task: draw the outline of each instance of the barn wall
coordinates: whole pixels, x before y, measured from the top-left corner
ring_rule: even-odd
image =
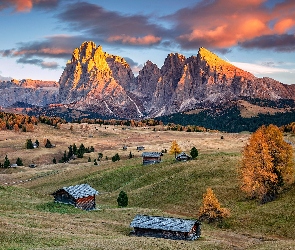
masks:
[[[84,210],[91,210],[95,209],[96,205],[95,204],[95,196],[87,196],[89,197],[78,198],[76,201],[76,207]]]

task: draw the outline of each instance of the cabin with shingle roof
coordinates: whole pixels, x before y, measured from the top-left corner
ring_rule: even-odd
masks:
[[[98,191],[97,191],[89,185],[87,184],[82,184],[80,185],[71,186],[67,187],[64,187],[56,191],[52,194],[54,197],[54,201],[57,202],[68,204],[72,205],[78,208],[85,210],[92,210],[96,208],[95,196],[98,195]]]
[[[187,161],[191,159],[191,156],[185,153],[186,152],[182,152],[176,156],[176,160],[181,161]]]
[[[159,163],[161,162],[161,157],[163,154],[159,152],[143,152],[142,155],[143,161],[143,165],[145,165]]]
[[[133,229],[130,235],[154,237],[178,240],[194,240],[199,238],[201,234],[201,223],[197,220],[192,220],[176,218],[155,216],[141,215],[137,215],[130,224]]]

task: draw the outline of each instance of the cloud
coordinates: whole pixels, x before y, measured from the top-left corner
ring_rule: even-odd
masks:
[[[163,17],[166,21],[174,22],[174,26],[172,30],[175,39],[183,49],[196,49],[202,46],[212,49],[227,49],[233,46],[237,46],[248,42],[260,37],[271,39],[279,35],[286,35],[295,30],[295,2],[291,0],[276,1],[272,1],[270,6],[270,1],[264,0],[246,0],[242,1],[228,0],[203,0],[190,8],[184,8],[171,15]],[[285,46],[282,42],[280,45],[280,50],[290,50],[290,45],[287,38]],[[270,40],[272,46],[265,46],[270,49],[276,48],[276,44]]]
[[[277,51],[281,51],[286,52],[291,51],[295,51],[295,35],[283,34],[281,35],[268,35],[256,37],[251,40],[246,41],[239,44],[241,47],[249,49],[255,48],[262,49],[273,49]]]
[[[48,37],[41,41],[30,42],[24,43],[19,43],[17,47],[12,49],[0,50],[0,54],[4,57],[13,57],[18,58],[17,63],[27,64],[31,64],[36,65],[43,68],[51,69],[55,69],[59,67],[56,62],[48,62],[44,59],[48,58],[61,59],[70,59],[73,51],[77,46],[83,42],[85,38],[80,36],[57,35]]]
[[[107,39],[108,42],[119,42],[123,44],[140,45],[148,45],[157,44],[161,41],[161,37],[156,37],[152,35],[148,35],[143,37],[133,37],[124,35],[120,35],[118,36],[112,36]]]
[[[136,46],[139,45],[146,45],[148,46],[157,44],[161,41],[161,37],[169,34],[168,30],[157,24],[151,22],[149,16],[141,15],[124,15],[117,12],[105,10],[105,9],[97,5],[85,2],[81,2],[69,5],[57,16],[61,21],[68,23],[70,28],[81,32],[81,31],[92,37],[96,40],[124,45]]]
[[[60,0],[1,0],[0,3],[0,11],[7,8],[13,8],[15,12],[25,12],[30,11],[33,7],[49,9],[51,8],[55,8],[59,3]]]
[[[136,76],[143,67],[143,65],[138,63],[134,61],[130,58],[128,57],[124,57],[124,58],[131,68],[133,73],[134,73]]]
[[[235,65],[235,66],[247,71],[255,75],[265,75],[269,74],[280,73],[284,72],[285,73],[290,72],[290,70],[282,68],[277,68],[272,66],[274,65],[268,66],[270,65],[248,63],[238,62],[231,62],[231,64]]]
[[[55,69],[59,68],[59,67],[58,63],[54,62],[47,62],[41,59],[33,59],[23,58],[19,58],[17,61],[17,63],[27,64],[31,64],[37,66],[39,66],[44,69]]]

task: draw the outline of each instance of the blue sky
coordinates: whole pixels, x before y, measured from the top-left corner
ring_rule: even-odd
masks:
[[[169,53],[179,53],[187,56],[196,55],[200,46],[205,47],[224,59],[241,68],[250,72],[259,77],[265,76],[273,78],[287,84],[295,84],[295,0],[245,0],[241,1],[231,0],[152,0],[148,1],[120,0],[101,0],[97,1],[89,0],[80,1],[72,0],[0,0],[0,30],[1,34],[0,47],[0,80],[12,78],[19,79],[29,78],[33,79],[58,81],[67,61],[71,58],[72,51],[84,41],[93,41],[98,45],[102,45],[104,51],[124,57],[129,63],[135,74],[139,71],[145,62],[149,60],[161,67]]]

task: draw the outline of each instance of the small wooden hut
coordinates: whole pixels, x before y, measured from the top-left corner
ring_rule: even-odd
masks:
[[[161,157],[163,154],[159,152],[144,152],[142,153],[143,161],[143,165],[145,165],[159,163],[161,162]]]
[[[133,220],[130,225],[134,230],[131,233],[131,235],[152,237],[163,238],[178,240],[194,240],[199,238],[201,234],[201,223],[197,220],[191,220],[176,218],[165,217],[142,215],[137,215]]]
[[[94,188],[87,184],[83,184],[79,185],[72,186],[66,187],[64,187],[56,191],[52,194],[54,197],[54,201],[57,202],[74,205],[76,207],[85,210],[91,210],[95,209],[96,205],[95,200],[95,195],[99,194],[98,193]]]
[[[186,152],[182,152],[176,156],[176,160],[181,161],[187,161],[191,159],[191,156],[185,153]]]

